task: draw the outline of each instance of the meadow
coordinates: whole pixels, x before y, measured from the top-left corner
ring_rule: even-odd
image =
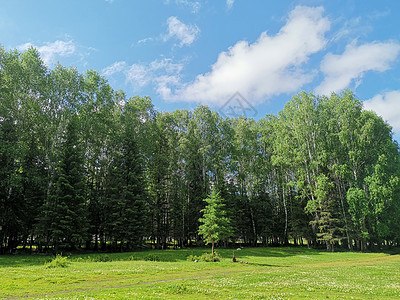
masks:
[[[172,298],[193,299],[290,299],[304,298],[313,299],[400,299],[400,255],[392,253],[327,252],[302,248],[246,248],[234,251],[236,258],[244,263],[232,262],[232,249],[217,249],[222,258],[221,262],[196,262],[188,260],[189,255],[199,255],[210,250],[197,248],[178,250],[152,250],[124,253],[102,254],[75,254],[56,259],[46,255],[22,255],[0,256],[0,299],[17,299],[21,298],[38,299],[168,299]]]

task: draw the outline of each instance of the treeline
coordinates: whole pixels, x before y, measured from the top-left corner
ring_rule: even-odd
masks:
[[[220,191],[233,231],[230,242],[239,241],[250,245],[263,244],[286,245],[291,241],[298,245],[306,241],[313,246],[323,246],[333,250],[335,245],[352,249],[399,244],[400,237],[399,148],[393,139],[390,126],[374,113],[362,110],[362,104],[350,91],[325,97],[304,93],[294,96],[277,116],[269,115],[259,121],[243,118],[223,118],[203,105],[191,111],[157,112],[148,97],[126,98],[123,92],[113,90],[104,78],[93,70],[81,75],[76,69],[59,66],[48,70],[34,48],[22,53],[0,49],[0,253],[7,253],[19,246],[26,248],[34,246],[40,251],[85,248],[95,250],[122,250],[134,248],[150,242],[158,248],[165,248],[171,243],[180,247],[203,243],[198,233],[200,212],[205,206],[204,200],[213,189]]]

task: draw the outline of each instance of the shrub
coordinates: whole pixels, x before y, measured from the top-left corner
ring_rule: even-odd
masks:
[[[219,262],[221,260],[221,256],[218,253],[214,252],[214,254],[210,253],[203,253],[202,258],[203,261],[208,262]]]
[[[64,268],[68,266],[71,263],[67,261],[67,257],[62,257],[62,256],[58,254],[54,259],[49,262],[45,263],[45,267],[48,268],[55,268],[60,267]]]
[[[200,261],[200,256],[190,255],[187,257],[188,262],[189,261],[196,261],[194,262]]]
[[[197,261],[210,262],[217,262],[221,261],[221,257],[222,258],[219,254],[215,252],[214,254],[210,253],[204,253],[200,256],[196,256],[192,255],[188,256],[187,260],[192,261],[199,262]]]

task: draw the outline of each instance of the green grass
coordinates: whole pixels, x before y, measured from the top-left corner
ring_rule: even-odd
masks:
[[[222,261],[213,263],[188,261],[187,257],[191,255],[198,256],[209,249],[198,249],[149,251],[109,254],[85,254],[69,256],[66,265],[53,261],[54,267],[48,268],[54,257],[41,255],[0,256],[0,299],[14,299],[24,297],[32,299],[167,299],[171,298],[194,299],[283,299],[291,298],[330,299],[344,298],[349,299],[400,299],[400,255],[393,255],[385,253],[364,253],[344,252],[332,253],[300,248],[249,248],[235,252],[236,258],[249,263],[232,263],[232,250],[218,249],[219,254],[223,257]]]

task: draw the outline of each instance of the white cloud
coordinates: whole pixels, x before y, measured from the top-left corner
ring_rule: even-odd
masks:
[[[122,72],[126,67],[126,62],[122,61],[118,61],[120,62],[115,62],[115,63],[107,67],[102,70],[102,74],[105,76],[110,76],[116,73]]]
[[[330,26],[329,20],[322,16],[323,8],[319,7],[315,8],[299,6],[290,12],[286,23],[275,36],[270,36],[266,32],[262,33],[256,42],[250,44],[246,41],[239,41],[226,52],[220,53],[210,72],[198,75],[194,81],[190,83],[175,85],[174,91],[169,84],[159,91],[164,99],[200,102],[208,104],[221,104],[237,91],[250,100],[254,99],[261,100],[274,95],[296,91],[302,86],[312,80],[313,74],[302,70],[301,66],[306,63],[310,55],[323,49],[327,41],[324,36],[325,32],[329,30]]]
[[[174,73],[176,74],[162,75],[155,78],[154,77],[154,81],[156,85],[156,89],[157,93],[161,95],[165,95],[169,93],[170,91],[169,85],[179,85],[181,80],[180,75],[179,73]]]
[[[49,42],[42,46],[38,46],[31,44],[33,43],[28,43],[21,45],[17,47],[18,50],[23,51],[27,50],[29,47],[33,47],[37,48],[42,58],[46,65],[50,66],[56,62],[57,57],[65,57],[73,55],[76,51],[76,46],[74,42],[70,40],[66,41],[57,40],[57,41],[50,43]]]
[[[393,42],[382,43],[374,42],[356,46],[354,43],[347,46],[343,54],[339,55],[328,53],[321,62],[321,71],[324,73],[325,77],[323,81],[316,89],[316,93],[321,94],[329,94],[332,92],[337,92],[348,87],[355,79],[357,84],[359,84],[365,72],[372,71],[382,72],[387,70],[390,68],[390,64],[396,59],[400,52],[400,44]]]
[[[146,85],[151,81],[151,76],[149,72],[150,70],[144,65],[137,64],[133,64],[133,65],[129,67],[129,69],[125,71],[126,79],[127,81],[131,83],[133,87],[137,90]]]
[[[149,84],[153,84],[156,86],[156,90],[161,94],[168,84],[178,84],[180,80],[180,74],[184,65],[183,63],[174,63],[170,58],[165,58],[161,59],[157,59],[149,63],[135,64],[129,66],[126,62],[122,61],[117,62],[103,69],[103,75],[107,76],[111,76],[118,73],[124,73],[126,80],[126,82],[130,84],[135,91],[137,91]]]
[[[364,101],[364,108],[367,110],[373,110],[385,120],[393,127],[393,131],[399,134],[400,132],[400,90],[393,91],[387,92],[383,94],[379,94],[375,96],[371,99]]]
[[[183,64],[179,63],[173,63],[171,59],[163,58],[165,59],[160,60],[156,60],[152,61],[149,65],[149,70],[154,71],[163,70],[168,74],[177,74],[181,72],[183,68]]]
[[[362,18],[360,17],[356,17],[354,18],[347,19],[343,19],[336,21],[341,24],[342,24],[340,29],[335,33],[331,40],[334,43],[342,39],[347,39],[347,41],[354,40],[355,36],[356,38],[367,36],[367,34],[374,28],[371,26],[362,24]]]
[[[191,11],[193,13],[198,13],[201,7],[201,6],[200,2],[196,1],[184,0],[175,0],[174,2],[178,5],[188,7]],[[170,4],[172,2],[169,0],[164,0],[163,2],[166,4]]]
[[[176,3],[180,5],[183,5],[189,7],[192,13],[198,13],[201,7],[201,6],[200,2],[196,1],[182,0],[176,0]]]
[[[234,4],[234,0],[226,0],[226,5],[228,9],[228,10],[232,9]]]
[[[180,80],[180,73],[183,68],[183,63],[173,63],[171,59],[165,58],[160,60],[155,60],[147,64],[136,64],[132,65],[129,69],[125,71],[126,79],[132,86],[136,90],[141,88],[150,83],[156,85],[156,90],[161,94],[165,89],[168,84],[177,84]]]
[[[167,40],[174,37],[178,39],[180,42],[180,46],[189,45],[193,43],[196,39],[200,31],[198,27],[193,25],[187,25],[181,22],[180,20],[173,16],[172,16],[167,19],[168,28],[168,35],[166,36],[166,40]]]
[[[137,44],[139,45],[143,45],[148,43],[154,40],[154,38],[150,37],[146,38],[143,39],[139,40],[138,40]]]
[[[185,45],[191,45],[197,38],[201,30],[195,25],[187,25],[174,16],[172,16],[167,19],[168,31],[166,34],[163,34],[158,37],[148,37],[137,41],[137,45],[144,45],[152,41],[157,41],[161,40],[165,42],[171,39],[175,39],[179,41],[178,46],[182,47]]]

